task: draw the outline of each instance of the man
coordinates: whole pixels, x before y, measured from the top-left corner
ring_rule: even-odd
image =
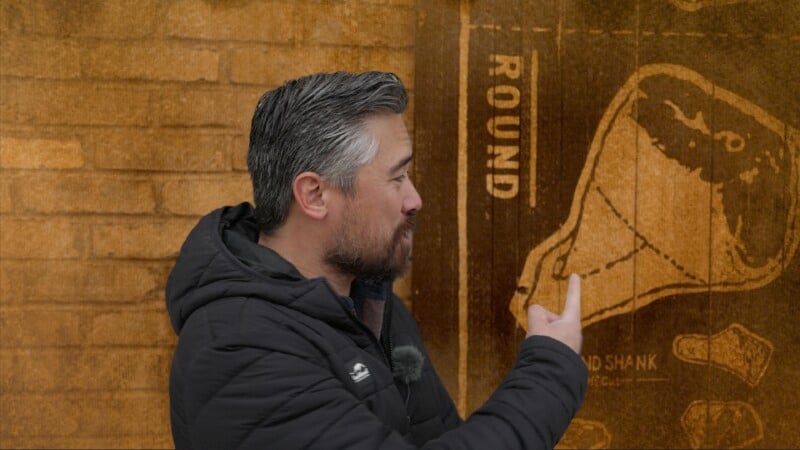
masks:
[[[465,422],[459,416],[427,356],[416,324],[403,303],[391,294],[391,282],[408,268],[416,214],[423,204],[407,173],[412,156],[411,142],[400,115],[406,108],[406,92],[395,75],[375,72],[360,74],[339,73],[305,76],[266,93],[259,101],[252,122],[248,163],[254,187],[255,209],[247,204],[223,208],[202,219],[186,240],[167,284],[167,306],[179,340],[171,367],[170,390],[172,430],[176,448],[325,448],[414,448],[493,449],[552,448],[583,401],[588,372],[578,354],[581,345],[580,306],[577,277],[572,278],[564,313],[560,316],[534,305],[529,311],[529,329],[516,364],[492,397]]]

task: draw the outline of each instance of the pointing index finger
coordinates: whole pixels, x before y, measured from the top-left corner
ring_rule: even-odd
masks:
[[[570,275],[568,285],[565,305],[561,317],[567,319],[573,319],[579,321],[581,320],[581,300],[580,277],[574,273]]]

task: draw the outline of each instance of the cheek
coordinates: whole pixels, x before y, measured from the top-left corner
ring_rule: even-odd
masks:
[[[377,192],[368,197],[363,197],[350,205],[349,214],[352,214],[351,221],[354,227],[358,229],[363,237],[372,240],[380,240],[391,239],[398,227],[402,226],[405,217],[403,213],[403,198],[400,192],[392,186],[388,186],[385,191]]]
[[[403,212],[404,210],[404,197],[401,191],[396,189],[391,189],[393,190],[383,197],[378,205],[381,210],[383,215],[389,220],[400,221],[404,216]]]

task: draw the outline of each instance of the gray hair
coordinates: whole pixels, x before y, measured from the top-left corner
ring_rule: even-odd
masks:
[[[293,198],[292,183],[298,174],[308,171],[315,172],[329,180],[346,194],[351,194],[354,190],[357,168],[372,161],[377,153],[378,143],[364,127],[364,120],[371,115],[389,113],[402,114],[406,108],[407,96],[404,86],[395,74],[382,72],[369,72],[358,74],[337,72],[315,74],[288,81],[283,85],[264,94],[258,102],[252,121],[247,162],[251,177],[256,208],[256,220],[261,231],[268,234],[280,227],[286,219]]]

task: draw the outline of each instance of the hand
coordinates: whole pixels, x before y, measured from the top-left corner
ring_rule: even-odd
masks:
[[[565,305],[563,311],[560,316],[548,310],[537,304],[530,306],[527,311],[528,324],[527,337],[535,335],[549,336],[565,344],[580,354],[582,343],[580,280],[578,275],[572,274],[569,279]]]

